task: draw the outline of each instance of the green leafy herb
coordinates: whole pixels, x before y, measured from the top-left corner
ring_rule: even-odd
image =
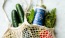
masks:
[[[34,9],[31,9],[30,12],[30,14],[28,14],[27,19],[28,22],[31,23],[33,22],[34,16]]]
[[[46,6],[44,5],[42,5],[40,6],[46,9]]]
[[[51,28],[53,28],[55,26],[56,18],[56,8],[52,9],[50,13],[49,10],[47,14],[46,12],[45,22],[45,26]]]

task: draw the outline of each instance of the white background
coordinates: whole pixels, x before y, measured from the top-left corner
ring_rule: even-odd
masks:
[[[51,10],[53,8],[57,8],[57,13],[56,11],[57,19],[55,30],[57,34],[56,37],[57,38],[65,38],[65,0],[42,0],[44,1],[44,5],[48,6],[47,7],[47,10]],[[2,4],[4,1],[5,0],[0,0],[0,38],[1,38],[8,28],[9,24],[8,26],[9,23],[7,19],[5,14],[2,9]],[[14,9],[15,9],[15,5],[16,3],[20,3],[22,5],[21,1],[22,2],[21,0],[7,0],[7,2],[5,6],[6,7],[5,10],[10,20],[11,20],[11,10]],[[38,2],[36,0],[32,0],[34,1],[34,4]],[[25,4],[25,3],[24,2],[24,4]],[[34,6],[35,6],[36,5],[34,5]]]

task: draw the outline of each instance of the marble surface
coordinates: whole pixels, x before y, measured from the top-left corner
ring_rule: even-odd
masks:
[[[56,38],[65,38],[65,33],[64,35],[65,31],[65,7],[64,3],[65,5],[65,0],[43,0],[43,4],[47,6],[47,10],[51,10],[53,8],[57,8],[57,13],[56,11],[57,18],[55,30],[57,34],[56,33]],[[3,13],[2,4],[4,1],[5,0],[0,0],[0,38],[2,38],[3,34],[5,33],[8,28],[9,24],[9,22],[4,12]],[[22,0],[7,0],[7,2],[5,6],[5,10],[11,22],[11,14],[10,16],[12,9],[15,9],[15,5],[16,3],[20,3],[22,5]],[[37,0],[32,0],[34,1],[33,5],[34,3],[34,7],[37,2]],[[23,3],[24,6],[27,7],[24,5],[28,5],[25,3]],[[29,1],[28,2],[29,4]],[[39,1],[38,0],[38,2],[39,2]],[[23,8],[24,8],[25,7],[23,7]]]

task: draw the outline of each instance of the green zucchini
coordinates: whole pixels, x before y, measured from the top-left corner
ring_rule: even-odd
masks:
[[[18,16],[16,10],[12,10],[11,17],[12,17],[12,21],[13,27],[18,27],[18,17],[17,19]]]
[[[23,23],[24,21],[24,12],[20,4],[16,4],[16,9],[18,13],[20,19],[20,23]]]

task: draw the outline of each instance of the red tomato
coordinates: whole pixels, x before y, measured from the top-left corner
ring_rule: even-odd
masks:
[[[47,30],[44,30],[40,32],[40,38],[53,38],[52,34],[50,34],[52,33]]]

